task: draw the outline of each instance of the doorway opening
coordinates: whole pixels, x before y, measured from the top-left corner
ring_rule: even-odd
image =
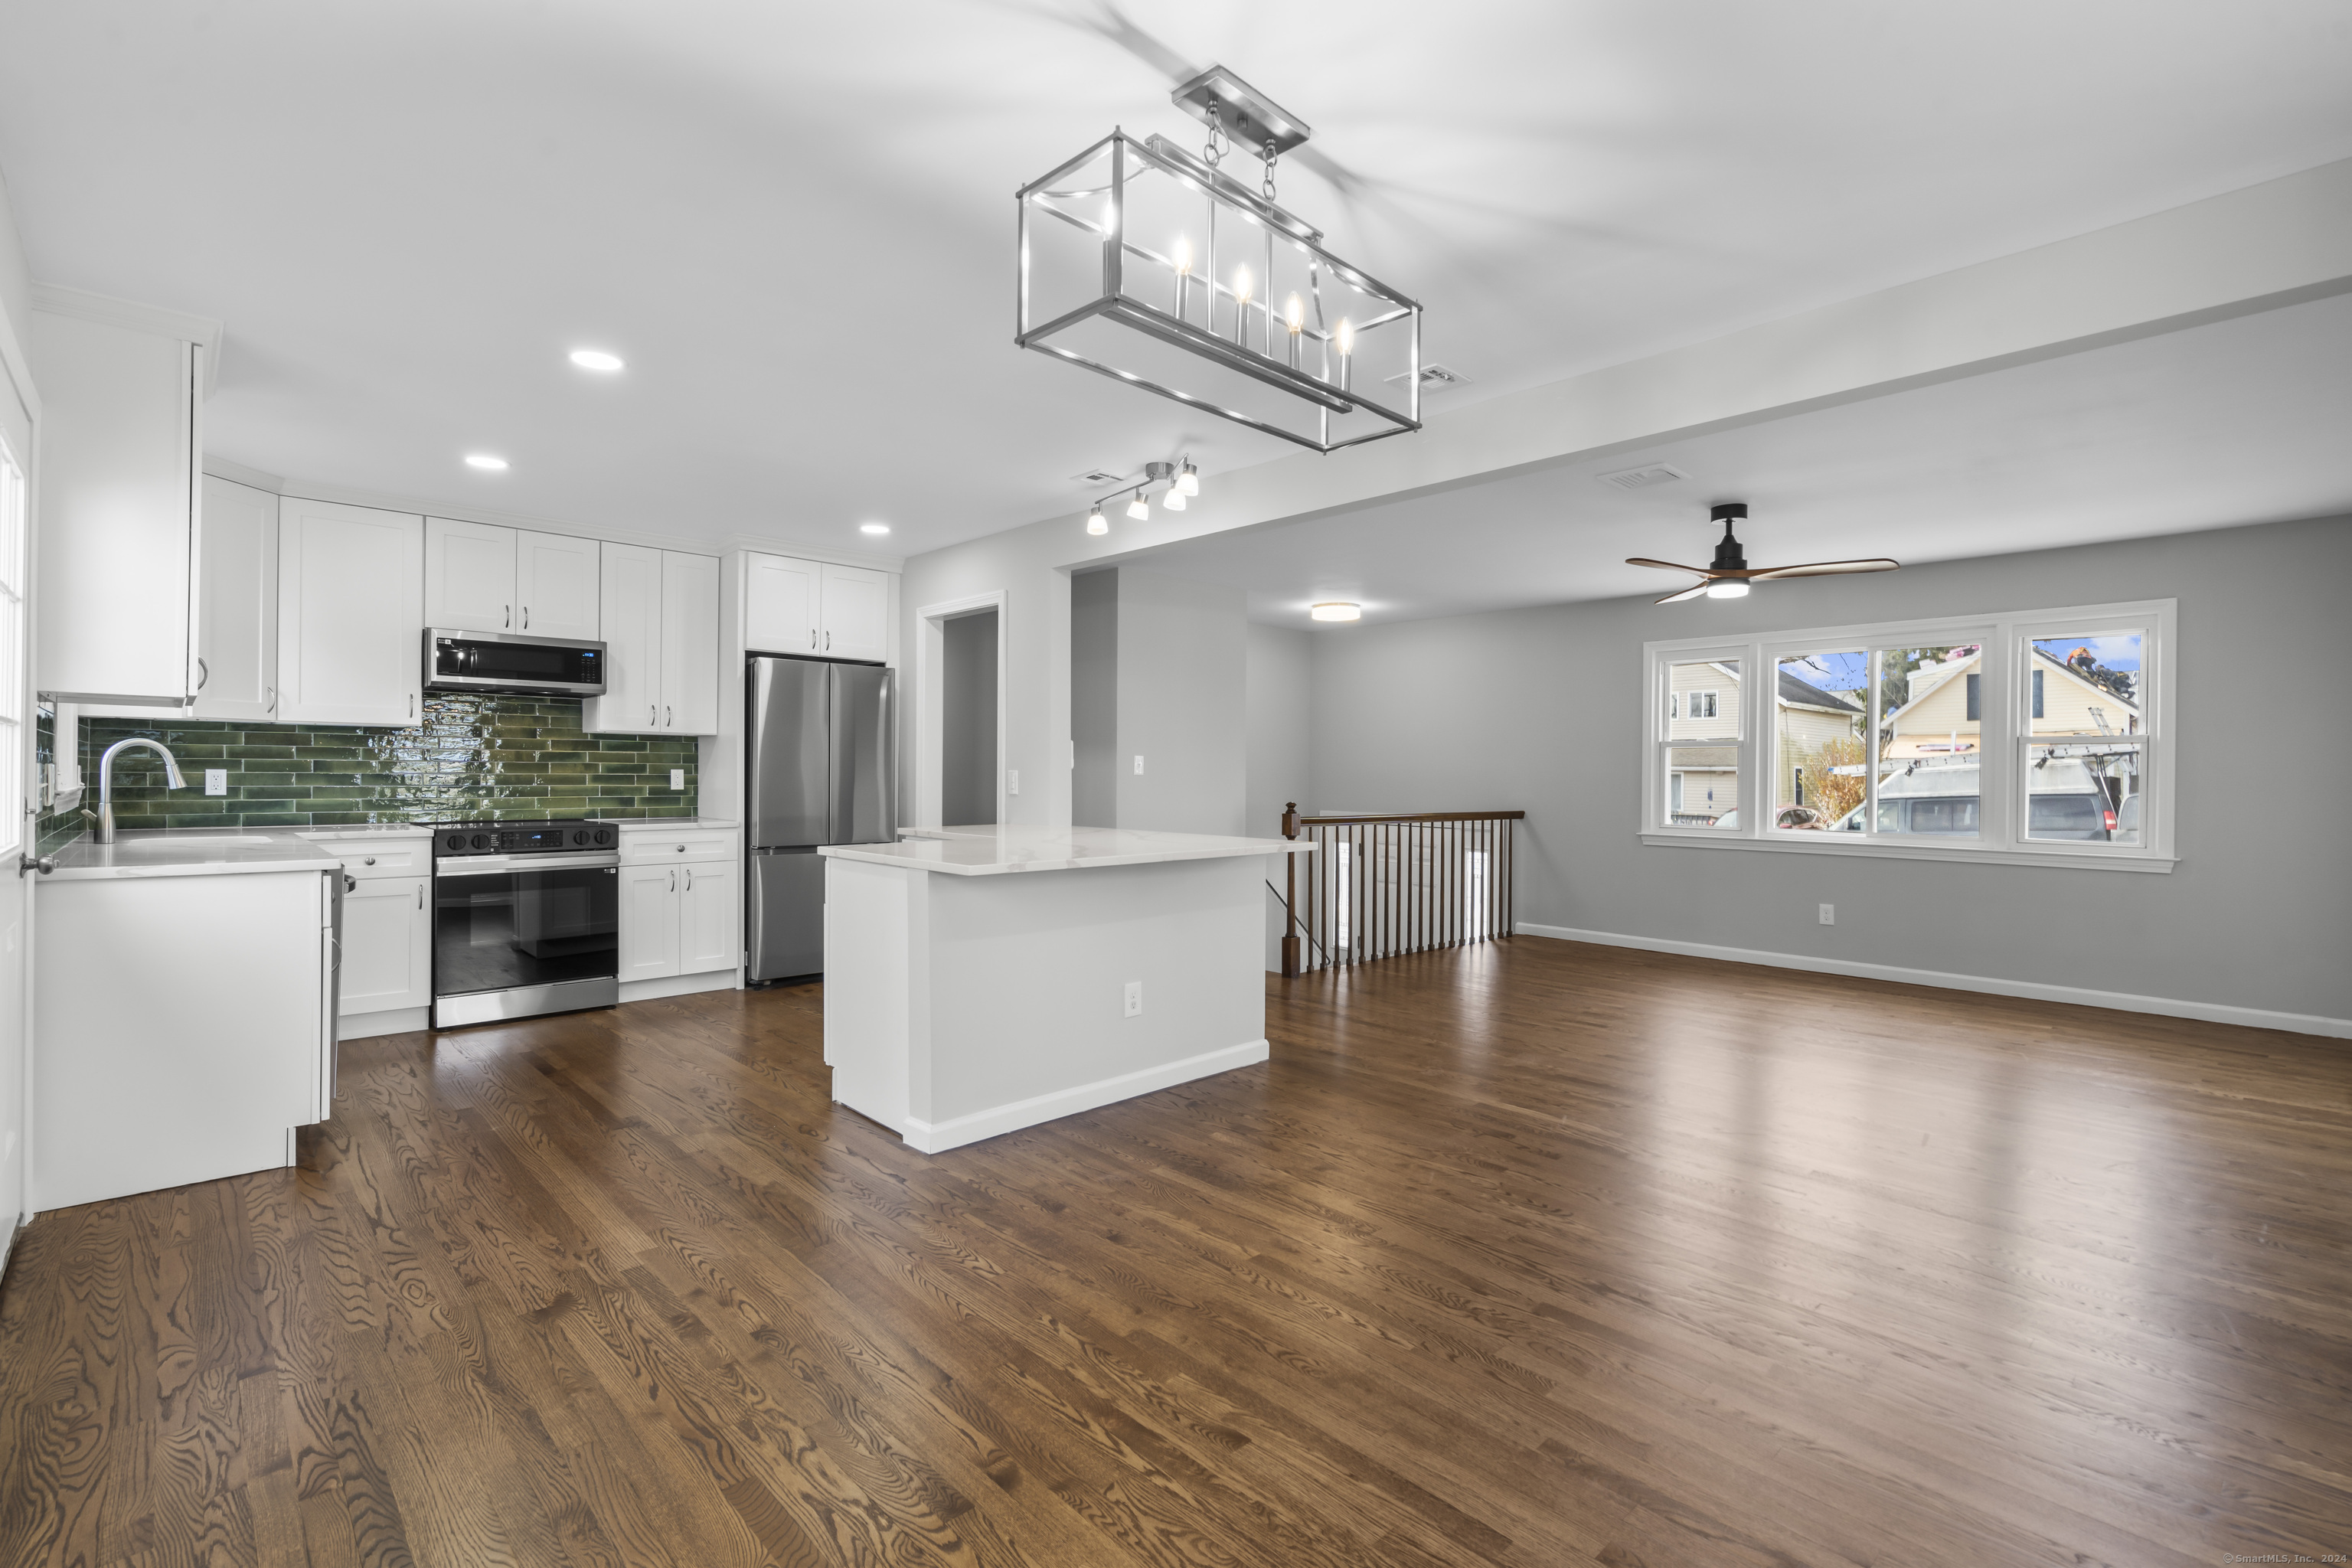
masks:
[[[998,685],[1000,616],[994,606],[946,619],[941,626],[941,826],[996,825],[998,821]]]

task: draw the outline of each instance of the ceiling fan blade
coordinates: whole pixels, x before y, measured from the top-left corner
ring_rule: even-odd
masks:
[[[1647,558],[1627,558],[1626,563],[1704,575],[1706,570]]]
[[[1654,603],[1661,605],[1683,602],[1703,595],[1710,584],[1706,580],[1702,581],[1687,589],[1657,599]]]
[[[1754,581],[1824,575],[1877,572],[1899,569],[1900,563],[1890,559],[1875,558],[1806,564],[1778,568],[1751,570],[1747,575]]]

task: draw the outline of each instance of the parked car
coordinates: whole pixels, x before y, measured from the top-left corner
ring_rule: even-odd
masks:
[[[1878,790],[1878,832],[1926,836],[1975,836],[1980,829],[1980,770],[1978,763],[1936,763],[1907,768],[1883,780]],[[2034,768],[2029,790],[2026,837],[2038,839],[2108,840],[2118,824],[2104,788],[2087,763],[2076,759],[2056,757]],[[1863,828],[1864,808],[1857,805],[1836,821],[1836,830],[1858,832]],[[2137,842],[2137,814],[2128,841]]]

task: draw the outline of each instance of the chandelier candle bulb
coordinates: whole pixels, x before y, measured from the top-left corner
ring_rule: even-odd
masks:
[[[1252,278],[1248,268],[1244,266],[1236,268],[1233,290],[1235,305],[1234,341],[1236,344],[1245,346],[1247,312],[1252,289]]]
[[[1339,361],[1339,386],[1342,392],[1349,390],[1355,331],[1352,322],[1349,318],[1342,318],[1339,323],[1336,333],[1336,344]]]
[[[1290,368],[1297,370],[1300,363],[1301,338],[1304,323],[1304,307],[1300,297],[1295,292],[1288,296],[1285,309],[1285,320],[1287,331],[1288,344],[1287,363]]]
[[[1180,321],[1186,318],[1188,288],[1192,264],[1192,257],[1189,238],[1180,235],[1172,249],[1172,263],[1174,273],[1174,314]]]

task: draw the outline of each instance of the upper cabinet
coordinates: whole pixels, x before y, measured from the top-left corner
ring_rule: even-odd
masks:
[[[596,541],[440,518],[425,519],[425,624],[436,628],[599,640],[600,546]]]
[[[43,399],[38,475],[35,597],[40,607],[35,683],[39,690],[70,700],[179,707],[197,688],[195,576],[199,542],[197,426],[203,350],[197,343],[156,332],[37,307],[29,312],[28,346]]]
[[[267,721],[277,717],[279,496],[208,475],[202,479],[202,532],[199,577],[198,679],[192,716],[202,720]]]
[[[718,731],[719,652],[719,561],[714,557],[607,542],[602,548],[601,622],[607,652],[606,695],[583,702],[583,727],[592,732],[711,734]]]
[[[796,654],[840,659],[887,662],[889,657],[889,577],[879,571],[751,552],[745,558],[745,644],[747,652]]]
[[[396,726],[420,722],[425,611],[425,518],[367,508],[284,498],[279,514],[278,719],[284,721]]]

